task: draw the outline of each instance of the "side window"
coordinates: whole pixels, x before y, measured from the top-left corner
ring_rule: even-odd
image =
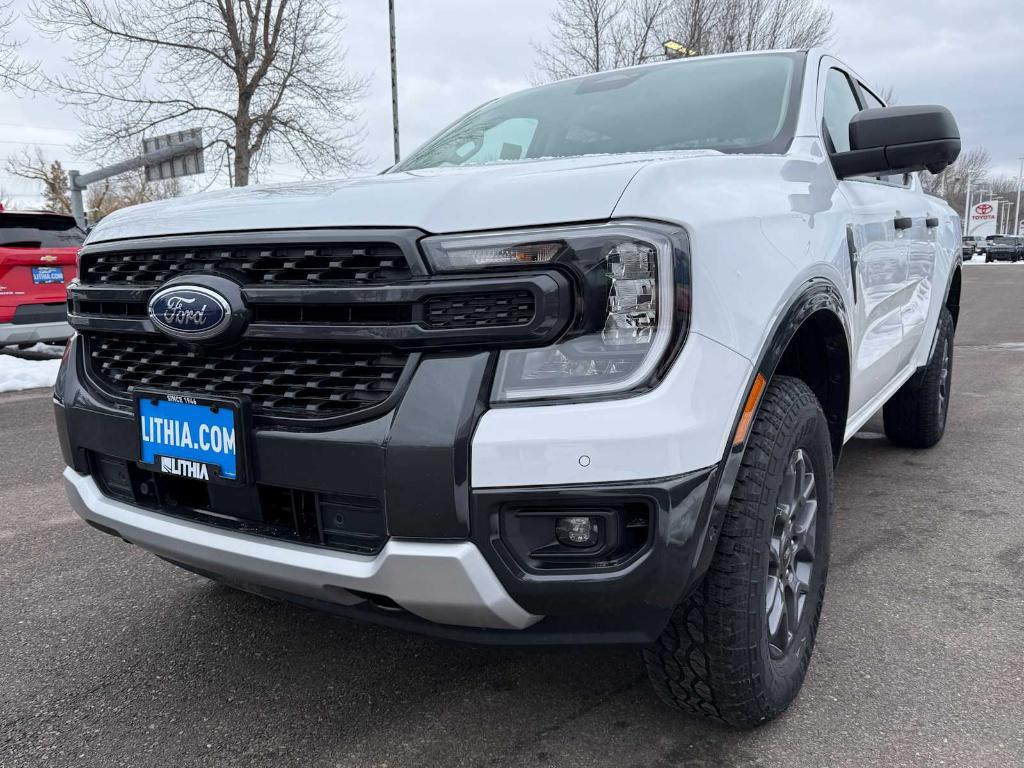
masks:
[[[884,108],[885,104],[876,96],[862,83],[858,81],[859,88],[868,110],[873,109]],[[909,174],[902,174],[900,175],[887,175],[876,177],[879,181],[894,185],[906,187],[910,186],[911,178]]]
[[[844,73],[836,69],[830,69],[827,76],[824,98],[823,114],[826,133],[836,153],[850,150],[849,135],[849,124],[852,117],[861,110],[850,81]]]
[[[867,109],[885,108],[885,104],[868,89],[863,83],[859,83],[861,92],[865,100]]]

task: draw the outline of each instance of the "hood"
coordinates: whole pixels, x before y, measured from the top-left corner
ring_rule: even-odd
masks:
[[[433,234],[600,220],[609,218],[630,181],[644,165],[669,157],[706,156],[720,153],[700,151],[537,160],[466,168],[442,168],[380,175],[363,178],[281,184],[231,189],[156,202],[120,210],[104,218],[89,235],[89,243],[138,237],[209,232],[338,227],[414,227]]]

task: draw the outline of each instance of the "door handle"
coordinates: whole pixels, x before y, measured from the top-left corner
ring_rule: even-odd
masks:
[[[930,217],[926,219],[926,226],[930,229],[939,227],[939,219],[935,217]]]
[[[895,217],[894,222],[895,228],[897,231],[910,229],[913,225],[913,219],[910,217]]]

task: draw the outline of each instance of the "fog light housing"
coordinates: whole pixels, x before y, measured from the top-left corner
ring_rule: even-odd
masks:
[[[584,548],[589,548],[597,545],[601,537],[600,523],[597,518],[575,516],[559,518],[557,522],[555,531],[558,542],[566,546]]]

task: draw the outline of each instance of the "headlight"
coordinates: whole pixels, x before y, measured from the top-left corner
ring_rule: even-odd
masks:
[[[626,222],[504,232],[495,234],[428,237],[422,242],[428,261],[436,272],[503,271],[530,269],[557,269],[571,275],[576,287],[576,317],[560,342],[544,348],[503,351],[500,356],[492,395],[493,402],[601,396],[639,388],[654,380],[661,367],[681,343],[689,314],[689,278],[688,245],[685,232],[678,227],[646,222]]]

